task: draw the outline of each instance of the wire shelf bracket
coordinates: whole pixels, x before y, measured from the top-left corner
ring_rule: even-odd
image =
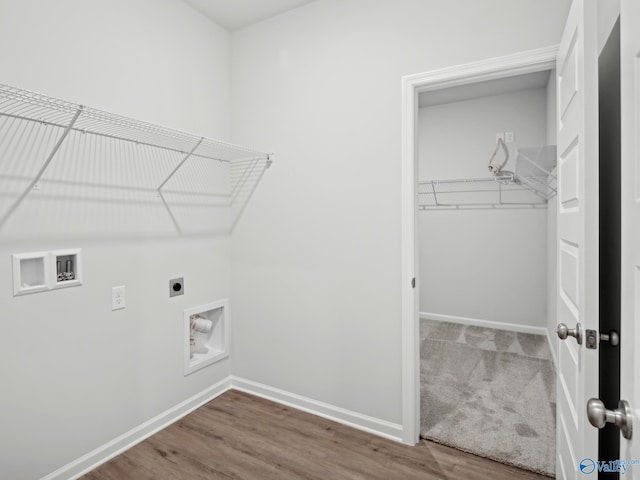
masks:
[[[68,124],[36,175],[33,179],[20,195],[8,209],[0,219],[0,230],[6,222],[28,195],[36,186],[68,135],[72,130],[74,124],[75,124],[82,112],[84,107],[79,105],[69,124]]]

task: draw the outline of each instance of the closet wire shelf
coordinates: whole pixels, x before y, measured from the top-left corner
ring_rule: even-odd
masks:
[[[142,145],[176,154],[180,160],[162,182],[157,185],[156,189],[175,224],[175,220],[162,193],[163,188],[185,163],[189,158],[200,158],[230,164],[232,182],[230,198],[242,188],[242,182],[253,175],[256,165],[261,161],[267,169],[272,164],[272,154],[214,139],[206,138],[118,115],[0,83],[0,120],[19,121],[58,128],[60,133],[56,143],[46,157],[34,178],[14,202],[0,217],[0,229],[38,183],[70,133],[74,132]]]
[[[557,178],[555,173],[556,157],[556,146],[542,146],[517,149],[515,167],[513,172],[490,166],[490,170],[494,172],[493,176],[420,181],[418,185],[418,206],[420,210],[455,209],[541,208],[546,208],[548,201],[557,194]]]

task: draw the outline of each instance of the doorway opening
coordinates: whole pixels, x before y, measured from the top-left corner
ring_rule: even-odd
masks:
[[[555,260],[547,258],[547,234],[556,235],[547,229],[547,200],[512,180],[508,189],[502,184],[498,185],[497,198],[478,208],[465,204],[478,202],[478,192],[469,187],[456,202],[429,183],[431,199],[427,201],[420,181],[491,177],[494,173],[510,175],[515,172],[516,147],[546,146],[547,142],[547,94],[551,69],[555,68],[556,48],[547,48],[403,78],[403,201],[402,205],[403,327],[403,422],[405,443],[417,443],[421,428],[420,416],[421,350],[420,312],[431,317],[431,328],[446,330],[445,321],[455,325],[451,329],[471,328],[468,333],[476,333],[503,323],[509,327],[506,332],[480,342],[497,344],[509,336],[542,334],[543,342],[536,344],[549,352],[546,335],[554,319],[547,318],[547,265]],[[520,254],[537,272],[535,309],[528,304],[519,307],[523,317],[506,319],[500,315],[501,307],[515,301],[499,283],[492,286],[487,276],[499,277],[496,272],[510,262],[508,252],[501,253],[501,248],[507,251],[520,250]],[[527,97],[530,102],[536,96],[531,90],[538,90],[537,115],[545,119],[532,133],[522,126],[490,125],[494,114],[491,105],[478,105],[495,96],[507,104],[506,97]],[[543,251],[528,252],[524,245],[501,247],[500,241],[492,243],[479,235],[493,228],[491,223],[504,226],[505,219],[520,215],[530,213],[534,220],[529,224],[541,226],[536,235],[542,239]],[[421,119],[437,118],[424,112],[441,110],[452,118],[450,132],[434,132],[443,141],[430,155],[436,160],[427,176],[421,177]],[[422,212],[420,204],[436,219],[430,240],[443,247],[430,249],[435,256],[447,253],[455,256],[447,261],[443,256],[429,269],[441,272],[428,278],[421,271],[420,225]],[[487,148],[465,137],[462,126],[477,114],[476,122],[491,131]],[[475,218],[478,233],[474,234],[458,225],[457,230],[453,226],[458,220],[447,220],[447,215],[455,214],[469,218],[474,214],[498,214],[490,221]],[[476,271],[474,280],[460,250],[474,244],[476,259],[487,260],[480,272]],[[439,282],[441,289],[446,287],[445,275],[454,283],[445,294],[421,300],[422,283]],[[456,120],[452,112],[465,102],[488,108],[484,113],[464,115]],[[451,153],[461,145],[469,146],[474,142],[473,153],[464,155],[466,160],[451,162]],[[463,308],[471,296],[485,303],[479,307],[490,314],[474,313]],[[452,398],[439,407],[453,415],[457,398]],[[519,426],[521,436],[532,435],[526,423]],[[500,166],[495,173],[488,170],[489,160],[495,152],[492,164]],[[509,243],[512,239],[506,231],[501,231],[502,241]],[[453,232],[458,248],[445,238]],[[466,338],[463,331],[451,334],[458,340]],[[466,282],[467,293],[462,295],[462,281]],[[495,139],[500,132],[506,146]],[[522,348],[521,341],[506,348]],[[533,316],[536,320],[532,326],[527,324]],[[510,160],[503,164],[507,150]],[[521,191],[506,191],[517,186]],[[479,280],[476,288],[469,287]],[[455,309],[445,309],[446,304]],[[528,81],[531,88],[524,88]]]
[[[418,219],[421,410],[420,437],[536,472],[553,475],[555,471],[555,370],[552,355],[555,340],[547,334],[555,330],[556,217],[555,212],[556,174],[555,71],[546,70],[421,93],[418,97],[417,147],[418,179]]]

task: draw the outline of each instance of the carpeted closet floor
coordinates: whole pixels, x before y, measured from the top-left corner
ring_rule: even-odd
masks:
[[[536,335],[421,319],[421,437],[485,457],[533,471],[553,476],[555,471],[555,371],[546,336]]]

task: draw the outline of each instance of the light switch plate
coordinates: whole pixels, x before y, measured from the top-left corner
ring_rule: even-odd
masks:
[[[126,308],[126,295],[125,286],[117,286],[112,288],[112,310],[117,310]]]

